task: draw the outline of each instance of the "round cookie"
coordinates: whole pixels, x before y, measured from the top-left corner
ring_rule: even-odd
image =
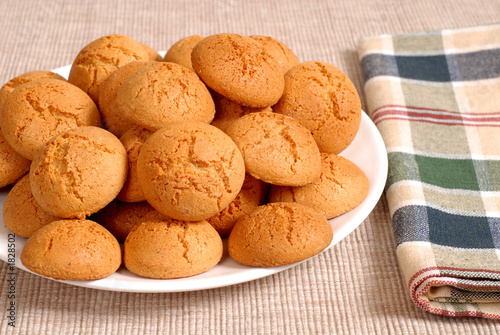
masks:
[[[147,200],[154,208],[165,215],[179,220],[196,221],[208,218],[218,213],[233,201],[241,189],[245,176],[245,168],[243,159],[240,152],[233,141],[222,131],[206,123],[186,121],[167,125],[150,136],[141,148],[137,163],[139,182]]]
[[[273,108],[275,112],[294,117],[304,126],[311,131],[321,152],[337,154],[344,150],[353,140],[359,128],[361,117],[361,104],[359,96],[354,85],[344,72],[331,64],[315,61],[303,63],[290,69],[285,75],[285,88],[282,96],[278,102]]]
[[[140,43],[146,51],[146,52],[148,56],[149,60],[154,61],[162,61],[163,57],[159,54],[157,50],[146,44],[142,43]]]
[[[266,49],[263,44],[249,37],[236,34],[217,34],[206,37],[193,48],[191,56],[192,64],[195,71],[210,88],[230,100],[242,105],[254,108],[261,108],[274,105],[282,95],[284,87],[284,77],[279,63]]]
[[[10,80],[0,88],[0,107],[9,94],[16,88],[21,85],[34,80],[50,78],[66,81],[66,79],[58,74],[51,71],[46,71],[41,70],[37,71],[31,71],[27,72],[15,77]]]
[[[251,38],[260,42],[263,43],[264,47],[270,55],[271,54],[274,58],[276,58],[280,66],[282,73],[284,74],[291,68],[299,64],[300,64],[298,57],[293,53],[291,49],[287,47],[284,43],[274,38],[269,36],[255,35],[250,35]]]
[[[369,182],[367,177],[363,171],[355,164],[346,158],[332,154],[322,153],[322,169],[320,177],[315,181],[309,184],[299,187],[272,186],[270,192],[268,199],[269,202],[294,202],[309,206],[321,213],[328,219],[338,216],[347,212],[359,205],[364,199],[368,193],[369,187]]]
[[[115,198],[121,189],[126,179],[128,163],[126,151],[119,139],[109,132],[101,128],[88,126],[72,129],[60,134],[52,139],[36,156],[32,162],[30,172],[30,183],[34,198],[44,210],[50,214],[64,218],[83,218],[103,208]]]
[[[319,253],[329,246],[333,237],[332,225],[322,215],[311,208],[297,203],[271,203],[262,206],[237,221],[228,239],[228,253],[237,262],[244,265],[259,267],[271,267],[288,265],[305,260]]]
[[[269,188],[268,184],[252,177],[251,175],[247,174],[240,192],[239,192],[237,196],[227,207],[217,214],[207,219],[207,220],[216,230],[221,236],[228,236],[234,225],[239,218],[249,213],[264,203]]]
[[[126,181],[117,197],[118,200],[126,202],[136,202],[147,201],[140,185],[137,173],[137,159],[143,145],[152,132],[136,125],[131,127],[120,139],[126,150],[128,159],[128,173]]]
[[[191,60],[191,54],[192,50],[197,43],[201,41],[204,37],[197,35],[194,35],[183,38],[172,45],[166,53],[162,61],[176,63],[182,65],[191,70],[194,71]]]
[[[214,102],[208,89],[196,74],[181,65],[167,62],[157,62],[143,67],[128,77],[119,88],[117,95],[117,100],[119,108],[128,119],[142,127],[151,130],[157,130],[170,123],[182,121],[198,121],[210,123],[214,117],[215,111]]]
[[[109,35],[98,38],[82,48],[76,57],[71,67],[68,79],[69,82],[80,88],[85,92],[97,103],[100,86],[113,71],[124,65],[133,61],[143,61],[150,60],[150,57],[143,45],[132,38],[124,35]]]
[[[94,280],[104,278],[115,272],[121,265],[121,250],[116,238],[102,226],[90,220],[75,220],[61,220],[55,221],[41,228],[29,237],[25,244],[21,253],[22,264],[35,273],[58,280]]]
[[[256,112],[273,112],[272,107],[258,108],[252,108],[240,105],[219,95],[215,93],[213,94],[215,106],[216,111],[215,116],[211,124],[225,132],[229,125],[236,120],[245,115]]]
[[[232,138],[242,153],[245,163],[246,171],[254,177],[270,184],[289,186],[300,186],[311,182],[319,177],[321,168],[321,159],[319,150],[310,132],[293,118],[281,114],[266,112],[259,112],[245,115],[232,123],[225,131]]]
[[[125,267],[131,272],[141,276],[150,278],[167,279],[187,277],[203,273],[216,265],[221,259],[223,251],[223,245],[220,236],[210,224],[204,220],[193,222],[180,221],[166,217],[156,212],[152,212],[134,226],[125,241],[123,259]]]
[[[123,83],[130,75],[149,63],[148,61],[134,61],[119,68],[109,75],[109,76],[102,84],[99,91],[99,109],[101,113],[104,127],[118,137],[122,136],[125,132],[135,125],[135,123],[126,118],[119,108],[116,98],[119,89]]]
[[[2,107],[2,116],[0,121],[1,129],[9,145],[25,158],[32,160],[37,152],[54,136],[69,129],[81,126],[100,126],[101,121],[99,112],[94,102],[79,88],[65,81],[57,79],[41,79],[26,83],[14,90],[7,98]]]
[[[4,187],[15,183],[23,176],[28,172],[30,167],[31,161],[21,155],[10,146],[7,142],[1,131],[0,132],[0,187]]]
[[[120,201],[115,199],[104,208],[91,216],[91,219],[105,227],[117,239],[119,243],[123,243],[134,225],[142,219],[149,213],[155,211],[153,207],[148,202],[139,202],[129,203]]]
[[[3,207],[3,216],[4,222],[7,228],[14,233],[19,236],[27,238],[40,228],[52,222],[60,219],[61,218],[46,213],[38,204],[33,197],[30,186],[29,179],[29,175],[26,175],[19,180],[9,192],[5,200]]]

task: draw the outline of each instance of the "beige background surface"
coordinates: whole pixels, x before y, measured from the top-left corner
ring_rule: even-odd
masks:
[[[349,236],[327,252],[290,270],[262,279],[225,288],[183,293],[148,294],[109,292],[76,287],[56,282],[23,272],[18,273],[16,287],[16,328],[8,327],[6,317],[0,318],[0,334],[224,334],[500,334],[500,321],[477,319],[453,319],[431,315],[418,309],[410,300],[395,257],[395,244],[386,202],[384,196],[371,215]],[[356,49],[359,40],[367,36],[452,28],[500,22],[500,0],[413,1],[397,0],[309,1],[292,0],[284,1],[169,1],[165,0],[141,1],[60,0],[54,1],[2,0],[0,4],[0,83],[29,70],[48,70],[70,64],[83,45],[101,36],[114,33],[126,34],[159,50],[165,50],[182,37],[194,34],[207,35],[223,32],[269,35],[281,40],[295,52],[301,61],[318,60],[332,63],[345,71],[356,85],[364,102],[360,70]],[[6,263],[0,261],[0,315],[6,314],[8,289]]]

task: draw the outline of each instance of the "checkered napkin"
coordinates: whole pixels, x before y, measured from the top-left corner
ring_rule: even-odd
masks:
[[[359,45],[359,53],[364,80],[367,111],[383,136],[388,151],[389,171],[386,193],[395,233],[398,260],[412,299],[420,308],[435,314],[450,316],[464,316],[500,319],[500,23],[486,26],[401,35],[385,35],[362,40]]]

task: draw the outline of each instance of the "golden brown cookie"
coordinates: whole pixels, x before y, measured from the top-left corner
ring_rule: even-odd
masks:
[[[211,125],[215,126],[225,132],[225,131],[232,122],[245,115],[250,113],[263,111],[268,112],[273,112],[272,107],[258,108],[252,108],[240,105],[225,98],[215,93],[213,94],[215,105],[216,113]]]
[[[91,216],[91,219],[105,227],[109,232],[115,236],[119,243],[123,243],[131,230],[135,224],[149,213],[156,210],[147,202],[141,202],[129,203],[120,201],[116,199],[109,204],[107,206]]]
[[[242,187],[236,198],[223,210],[217,214],[207,219],[207,220],[217,231],[222,236],[228,236],[237,220],[244,215],[249,213],[265,202],[269,185],[247,174]]]
[[[142,43],[141,44],[148,54],[149,60],[154,61],[162,61],[163,57],[159,54],[157,50],[146,44]]]
[[[170,123],[181,121],[198,121],[210,123],[214,117],[215,111],[214,103],[210,93],[205,85],[194,72],[178,64],[166,62],[157,62],[145,66],[135,72],[126,79],[118,90],[117,99],[119,108],[127,118],[142,127],[151,130],[157,130]]]
[[[203,37],[198,35],[194,35],[183,38],[172,45],[166,53],[162,61],[176,63],[182,65],[191,70],[194,71],[191,60],[191,52],[195,45],[203,39]]]
[[[367,177],[363,171],[355,164],[346,158],[332,154],[322,153],[322,171],[320,177],[315,181],[309,184],[299,187],[272,186],[270,192],[268,202],[297,202],[311,207],[321,213],[328,219],[338,216],[347,212],[354,208],[362,202],[368,193],[369,187],[369,182]]]
[[[319,253],[329,246],[333,237],[332,225],[322,215],[311,208],[297,203],[271,203],[260,207],[237,221],[228,239],[228,253],[237,262],[244,265],[259,267],[271,267],[287,265],[305,260]]]
[[[11,92],[16,88],[21,85],[34,80],[50,78],[66,81],[66,79],[58,74],[51,71],[46,71],[41,70],[37,71],[31,71],[27,72],[15,77],[10,80],[0,88],[0,107],[4,101]]]
[[[52,222],[60,219],[59,217],[53,216],[45,212],[38,204],[33,197],[30,186],[29,179],[29,175],[26,175],[19,180],[9,192],[5,200],[3,207],[3,216],[4,222],[7,228],[14,233],[19,236],[27,238],[40,228]]]
[[[284,77],[279,63],[266,49],[263,44],[249,37],[236,34],[217,34],[206,37],[193,48],[191,56],[192,64],[195,71],[210,88],[230,100],[242,105],[254,108],[261,108],[274,105],[282,95],[284,87]]]
[[[144,277],[163,279],[181,278],[195,275],[205,272],[217,264],[222,257],[223,247],[220,236],[210,224],[204,220],[193,222],[180,221],[166,217],[157,212],[152,212],[134,226],[125,241],[123,259],[125,267],[131,272]]]
[[[4,187],[15,183],[23,176],[28,173],[30,167],[31,161],[21,155],[14,150],[7,142],[1,131],[0,132],[0,187]]]
[[[98,104],[98,99],[99,89],[101,85],[111,73],[120,67],[133,61],[145,61],[150,60],[150,56],[142,44],[128,36],[122,35],[109,35],[98,38],[82,48],[76,57],[71,67],[68,79],[69,82],[79,87],[91,97]]]
[[[274,38],[269,36],[257,35],[251,35],[250,37],[262,43],[269,54],[276,58],[280,66],[282,73],[285,74],[288,70],[294,66],[298,65],[300,63],[298,57],[294,54],[292,50],[282,42]]]
[[[37,152],[54,136],[69,129],[81,126],[100,126],[101,121],[99,112],[94,102],[79,88],[65,81],[54,79],[41,79],[26,83],[13,91],[7,98],[2,107],[1,128],[6,140],[12,148],[27,159],[32,160]]]
[[[126,202],[136,202],[147,201],[140,185],[137,173],[137,159],[143,145],[152,132],[136,125],[133,125],[120,139],[126,150],[128,159],[128,173],[126,181],[116,199]]]
[[[120,110],[116,99],[118,91],[122,84],[130,75],[149,63],[148,61],[134,61],[123,66],[111,73],[107,79],[102,84],[99,91],[99,109],[101,113],[104,127],[118,137],[120,137],[135,124],[135,123],[128,119]]]
[[[55,221],[41,228],[29,237],[24,246],[21,255],[21,261],[26,268],[38,274],[60,280],[94,280],[104,278],[115,272],[121,266],[121,250],[116,238],[102,226],[90,220],[61,220]]]
[[[359,128],[361,117],[361,104],[356,88],[346,74],[336,67],[327,63],[315,61],[303,63],[290,69],[285,75],[285,89],[282,97],[274,107],[275,112],[294,117],[304,126],[311,131],[321,152],[337,154],[344,150],[353,140]]]
[[[179,220],[196,221],[208,218],[218,213],[233,201],[241,189],[245,176],[245,168],[242,156],[235,144],[227,135],[217,128],[202,122],[186,122],[170,124],[152,134],[142,146],[137,162],[137,168],[140,184],[147,200],[157,210],[165,215]]]
[[[259,112],[245,115],[232,123],[225,131],[233,140],[243,155],[247,172],[256,178],[271,184],[290,186],[304,185],[313,181],[319,177],[321,168],[321,162],[320,153],[311,133],[294,119],[285,115],[267,112]]]
[[[122,188],[127,175],[127,155],[125,149],[119,139],[109,132],[101,128],[88,126],[72,129],[60,134],[52,139],[36,156],[32,163],[30,171],[30,183],[34,198],[44,210],[50,214],[64,218],[83,218],[103,208],[113,200]]]

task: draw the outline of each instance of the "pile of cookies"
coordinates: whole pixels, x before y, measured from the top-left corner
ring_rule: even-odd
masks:
[[[4,222],[12,232],[27,239],[21,255],[22,262],[29,269],[42,275],[65,280],[92,280],[107,277],[123,265],[134,274],[150,278],[180,278],[203,273],[219,263],[223,254],[223,238],[227,238],[227,252],[238,263],[257,267],[275,267],[302,261],[319,253],[331,244],[333,234],[329,219],[345,213],[360,204],[368,193],[368,179],[361,169],[339,154],[350,145],[360,127],[361,105],[355,87],[346,75],[333,65],[317,61],[303,62],[282,42],[268,36],[246,36],[226,33],[207,36],[189,36],[172,45],[163,57],[152,48],[124,35],[104,36],[85,46],[76,56],[67,79],[49,71],[28,72],[12,79],[0,89],[0,187],[13,185],[3,207]]]

